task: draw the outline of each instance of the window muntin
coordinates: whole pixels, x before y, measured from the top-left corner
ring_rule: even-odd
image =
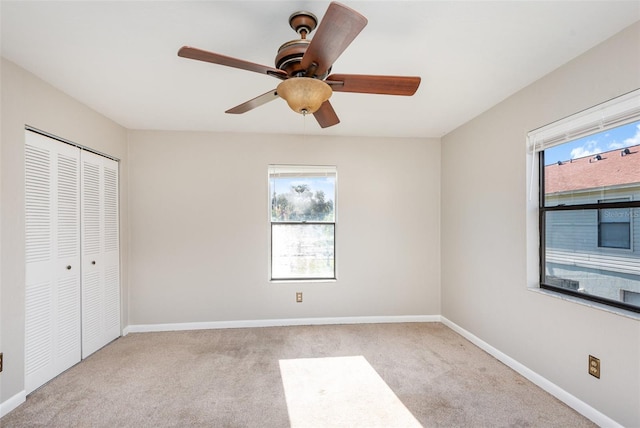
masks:
[[[541,287],[575,295],[639,312],[640,308],[635,300],[626,297],[640,292],[640,120],[627,125],[592,134],[579,139],[540,150],[540,197]]]
[[[336,278],[335,257],[336,184],[337,172],[335,167],[313,166],[275,166],[269,166],[269,193],[270,197],[269,214],[271,229],[270,275],[272,280],[331,280]]]

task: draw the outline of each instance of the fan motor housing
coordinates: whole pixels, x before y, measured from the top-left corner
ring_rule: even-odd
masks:
[[[313,77],[321,79],[325,79],[331,71],[331,66],[323,76],[316,75],[310,76],[306,76],[306,70],[300,66],[301,60],[310,43],[310,40],[304,39],[297,39],[285,43],[278,48],[278,53],[275,59],[275,64],[276,68],[285,71],[289,77]]]
[[[309,40],[303,39],[296,40],[293,40],[285,43],[278,49],[278,53],[275,59],[275,64],[276,68],[283,70],[291,77],[297,76],[304,74],[305,70],[300,65],[301,60],[310,42]]]

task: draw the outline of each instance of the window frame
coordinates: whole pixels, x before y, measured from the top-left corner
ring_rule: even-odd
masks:
[[[534,129],[527,133],[527,150],[531,155],[531,177],[528,181],[530,188],[529,202],[527,208],[530,215],[528,225],[528,264],[528,287],[559,295],[565,295],[585,304],[595,302],[591,306],[602,304],[601,308],[608,308],[620,314],[633,313],[634,319],[640,312],[640,307],[609,298],[578,291],[548,283],[546,279],[546,222],[548,213],[570,210],[593,210],[599,213],[601,209],[640,209],[640,200],[597,202],[551,205],[546,207],[544,182],[545,170],[544,154],[546,150],[559,145],[593,135],[628,124],[640,121],[640,88],[638,88],[540,127]],[[634,231],[630,230],[630,249],[602,247],[598,247],[601,251],[612,254],[638,251],[633,242]],[[630,226],[633,227],[637,215],[631,210]],[[534,197],[536,181],[538,185],[538,198]],[[551,276],[548,282],[553,282]],[[534,162],[538,162],[537,169]],[[537,215],[537,219],[532,218]]]
[[[336,249],[337,225],[338,173],[336,165],[313,165],[293,164],[289,165],[277,164],[269,164],[267,174],[268,213],[269,233],[268,278],[270,282],[275,283],[307,282],[311,283],[316,282],[333,282],[337,281],[337,253]],[[273,249],[274,245],[273,234],[274,225],[305,225],[303,226],[331,225],[333,229],[333,263],[332,276],[325,276],[313,277],[309,276],[295,277],[274,277],[273,272]],[[334,183],[333,188],[334,192],[333,207],[333,221],[273,221],[271,209],[272,209],[271,179],[273,174],[272,171],[277,169],[290,170],[289,174],[299,174],[299,178],[308,177],[320,177],[324,174],[331,174],[334,178]]]

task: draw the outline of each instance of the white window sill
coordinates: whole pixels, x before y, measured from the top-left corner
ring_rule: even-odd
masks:
[[[632,319],[640,322],[640,313],[638,313],[620,308],[613,307],[602,303],[596,302],[570,295],[536,287],[531,287],[527,290],[534,292],[567,301],[600,310],[617,315]]]
[[[337,282],[337,279],[295,279],[287,280],[289,279],[278,279],[274,280],[272,279],[268,282],[275,284],[296,284],[301,283],[299,284],[314,283],[333,283]]]

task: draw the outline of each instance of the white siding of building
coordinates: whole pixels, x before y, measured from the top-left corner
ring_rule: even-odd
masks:
[[[622,290],[628,290],[640,293],[640,208],[633,208],[630,215],[631,231],[631,249],[598,247],[598,210],[547,212],[546,229],[546,274],[559,278],[565,278],[578,281],[581,291],[616,300],[622,300]],[[547,196],[546,201],[547,205],[596,203],[603,200],[629,197],[633,200],[640,200],[640,187],[626,189],[604,190]]]

